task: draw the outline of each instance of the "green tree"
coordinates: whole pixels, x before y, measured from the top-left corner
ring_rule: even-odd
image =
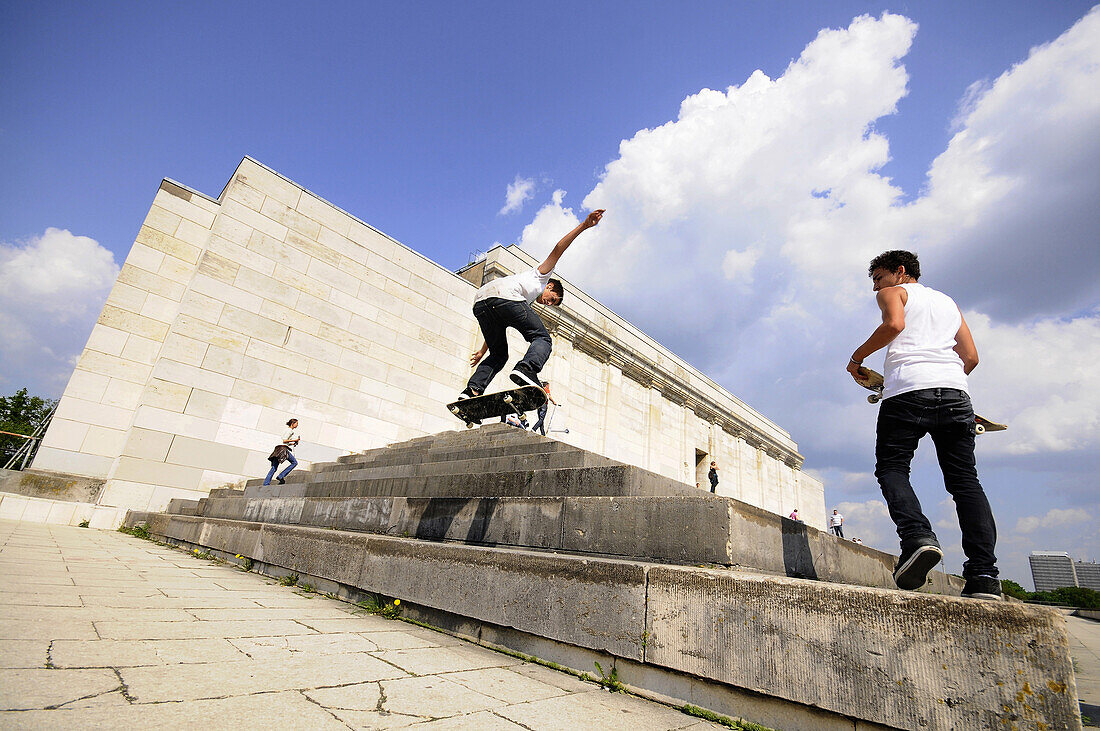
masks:
[[[1021,600],[1026,600],[1031,592],[1028,592],[1018,583],[1008,579],[1001,579],[1001,587],[1003,594]]]
[[[0,397],[0,431],[31,435],[39,424],[44,420],[56,403],[56,401],[35,396],[29,396],[26,388],[22,388],[10,397]],[[11,456],[27,441],[18,437],[0,435],[0,467],[7,463]]]

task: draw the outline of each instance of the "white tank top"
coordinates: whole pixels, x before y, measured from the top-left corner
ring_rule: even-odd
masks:
[[[887,398],[915,390],[930,388],[953,388],[968,392],[968,385],[961,358],[953,349],[956,344],[956,336],[962,323],[962,317],[956,303],[947,295],[918,283],[901,284],[906,289],[907,299],[905,306],[905,329],[888,345],[884,367],[884,386],[883,397]]]

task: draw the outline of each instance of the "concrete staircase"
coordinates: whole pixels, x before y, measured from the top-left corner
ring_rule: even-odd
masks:
[[[1079,728],[1075,688],[1063,618],[1054,612],[1026,605],[958,600],[959,580],[937,573],[922,593],[896,591],[890,575],[895,558],[732,499],[712,495],[668,478],[505,425],[493,424],[474,430],[431,435],[292,472],[286,484],[266,486],[254,479],[242,490],[218,489],[200,501],[173,501],[166,514],[131,514],[127,524],[148,523],[151,533],[173,543],[251,559],[259,569],[277,576],[295,572],[314,585],[352,599],[366,592],[401,598],[408,615],[482,643],[518,651],[591,673],[595,660],[632,687],[679,704],[690,703],[783,728],[987,728],[1047,724],[1047,728]]]

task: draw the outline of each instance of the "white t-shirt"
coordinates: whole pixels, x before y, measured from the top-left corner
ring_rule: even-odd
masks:
[[[918,283],[901,284],[906,289],[905,328],[888,346],[884,366],[884,399],[912,391],[930,388],[953,388],[968,392],[968,385],[961,358],[954,350],[957,335],[962,323],[962,316],[956,303],[947,295]]]
[[[296,429],[290,429],[283,439],[283,443],[292,451],[297,444],[297,442],[300,438]]]
[[[490,298],[498,298],[514,301],[523,301],[529,304],[539,297],[545,289],[553,273],[543,274],[536,268],[525,272],[496,279],[485,284],[475,293],[474,303]]]
[[[843,523],[843,516],[838,513],[829,516],[829,527],[841,526]]]

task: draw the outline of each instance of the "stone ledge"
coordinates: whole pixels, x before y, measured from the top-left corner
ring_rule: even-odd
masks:
[[[389,538],[318,529],[155,514],[149,522],[152,534],[185,544],[210,548],[385,595],[399,597],[421,606],[632,661],[646,668],[678,673],[803,709],[816,708],[857,721],[899,728],[961,729],[1043,724],[1052,729],[1081,728],[1064,618],[1049,609],[711,570]]]

